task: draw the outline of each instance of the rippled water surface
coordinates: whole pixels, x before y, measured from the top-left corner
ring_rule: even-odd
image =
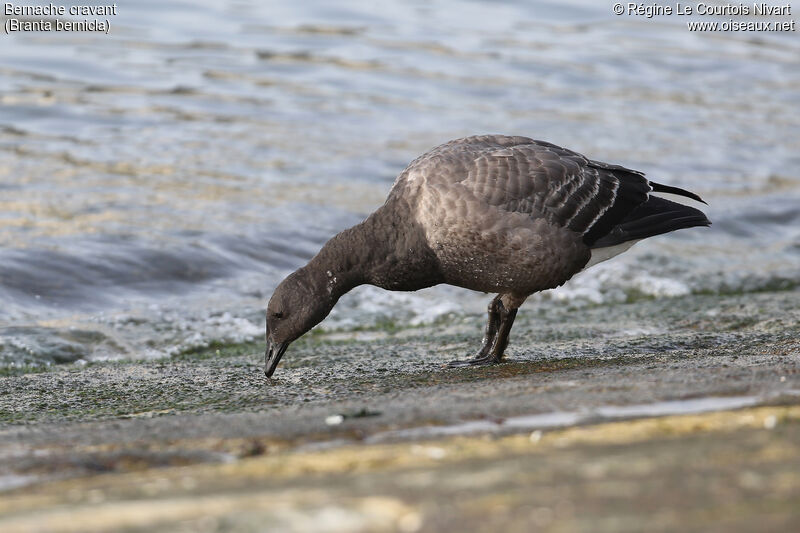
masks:
[[[21,33],[0,36],[0,343],[0,365],[57,363],[84,359],[160,357],[210,343],[255,339],[263,335],[263,305],[279,279],[308,260],[332,234],[357,222],[382,203],[396,175],[418,154],[451,138],[486,132],[519,134],[552,141],[596,158],[640,169],[660,181],[692,189],[707,199],[714,226],[653,239],[551,292],[531,299],[527,306],[614,304],[642,294],[663,297],[703,292],[794,288],[800,280],[800,41],[795,33],[690,33],[681,18],[616,17],[603,2],[336,2],[166,2],[123,2],[108,35],[88,33]],[[444,286],[407,295],[363,287],[344,297],[322,328],[346,327],[388,318],[415,325],[452,313],[483,313],[486,296]]]

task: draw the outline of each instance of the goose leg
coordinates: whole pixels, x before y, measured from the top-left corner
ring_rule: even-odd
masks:
[[[490,303],[488,307],[488,319],[482,343],[482,347],[476,357],[478,359],[486,356],[489,352],[494,342],[497,332],[500,320],[500,306],[502,308],[501,295],[497,295]]]
[[[516,315],[518,306],[509,308],[503,302],[502,295],[497,295],[490,304],[488,311],[489,318],[483,340],[483,346],[474,359],[452,361],[447,365],[452,368],[458,367],[491,365],[499,363],[502,359],[504,351],[507,346],[510,331]]]

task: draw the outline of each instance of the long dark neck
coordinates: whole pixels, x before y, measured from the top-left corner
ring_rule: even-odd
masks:
[[[369,284],[392,290],[415,290],[441,283],[442,279],[435,256],[425,241],[424,234],[405,210],[387,203],[361,223],[340,233],[327,242],[306,267],[314,276],[318,291],[323,290],[330,295],[334,302],[341,296],[358,285]]]
[[[309,263],[306,268],[315,273],[317,283],[324,283],[326,291],[336,300],[342,295],[359,285],[371,282],[373,271],[395,247],[388,241],[393,238],[385,229],[381,221],[384,218],[380,210],[361,223],[343,231],[330,239]]]

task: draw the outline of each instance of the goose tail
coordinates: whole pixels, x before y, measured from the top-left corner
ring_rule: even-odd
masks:
[[[610,232],[598,239],[591,245],[591,249],[615,246],[630,241],[634,241],[682,229],[699,226],[710,226],[711,222],[702,211],[690,206],[650,195],[646,202],[641,204],[628,214],[621,223],[612,228]],[[653,191],[678,194],[701,201],[700,197],[692,193],[677,188],[660,185],[656,187],[653,183]]]
[[[676,187],[661,184],[653,182],[649,182],[653,192],[660,192],[673,194],[693,199],[704,204],[708,205],[700,196],[692,192]]]

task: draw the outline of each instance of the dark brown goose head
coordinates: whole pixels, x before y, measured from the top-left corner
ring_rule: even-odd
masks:
[[[265,375],[271,377],[289,344],[311,329],[326,317],[336,302],[326,290],[323,282],[321,288],[311,269],[304,267],[291,274],[279,284],[269,302],[267,309],[267,345],[265,357]]]

